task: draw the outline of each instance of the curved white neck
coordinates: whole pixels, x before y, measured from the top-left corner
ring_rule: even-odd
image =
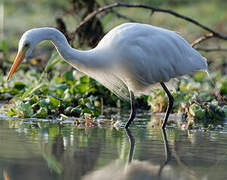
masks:
[[[103,59],[100,53],[100,49],[95,48],[90,50],[84,51],[82,51],[72,48],[65,37],[61,32],[54,28],[39,28],[33,30],[37,31],[36,37],[39,36],[38,40],[37,44],[38,43],[44,40],[50,40],[54,45],[59,53],[64,59],[67,62],[79,70],[84,67],[86,68],[99,67],[104,64],[103,63]]]

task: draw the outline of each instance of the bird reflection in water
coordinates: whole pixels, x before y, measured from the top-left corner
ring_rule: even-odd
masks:
[[[145,162],[143,165],[143,162],[136,161],[134,162],[132,161],[134,150],[135,144],[135,140],[133,136],[130,131],[131,130],[126,129],[126,133],[129,139],[130,147],[130,151],[128,159],[128,164],[132,163],[131,166],[129,164],[129,169],[128,171],[133,173],[133,172],[130,168],[134,169],[135,167],[137,175],[133,176],[137,178],[135,178],[130,174],[127,175],[131,176],[130,179],[142,179],[140,178],[148,179],[152,178],[153,179],[165,179],[167,178],[162,178],[162,173],[164,169],[164,167],[168,164],[171,159],[171,152],[170,152],[167,138],[165,129],[163,129],[161,130],[162,134],[163,142],[165,153],[165,161],[161,164],[159,168],[155,167],[152,167],[152,165]],[[141,173],[140,177],[138,177],[138,174]],[[127,176],[126,178],[122,178],[125,179],[129,179]],[[149,173],[149,169],[151,170]],[[153,171],[156,170],[157,172]]]
[[[163,175],[162,173],[164,169],[171,159],[171,154],[170,152],[165,130],[160,130],[162,131],[162,135],[165,152],[165,160],[160,166],[154,165],[153,165],[147,161],[145,161],[133,160],[133,158],[135,147],[135,139],[130,130],[129,129],[125,129],[125,131],[129,141],[130,147],[128,158],[128,162],[126,166],[121,164],[122,163],[118,160],[111,163],[103,168],[96,171],[94,171],[88,175],[85,176],[81,179],[86,180],[97,180],[95,179],[103,180],[109,178],[107,179],[128,180],[135,180],[158,179],[172,179],[172,177],[168,177]]]
[[[4,178],[19,179],[31,179],[35,174],[39,174],[38,178],[51,179],[63,179],[102,180],[106,179],[123,180],[128,179],[132,180],[161,179],[202,179],[196,168],[186,164],[190,164],[182,153],[185,153],[185,148],[181,151],[180,147],[190,147],[181,143],[178,138],[172,138],[170,134],[172,131],[159,130],[157,131],[152,128],[152,134],[159,133],[152,136],[146,134],[151,132],[141,128],[133,129],[130,133],[130,130],[125,130],[121,129],[118,131],[114,129],[102,128],[90,128],[86,131],[82,128],[76,128],[66,125],[54,125],[47,128],[40,129],[39,145],[40,149],[36,146],[33,148],[34,143],[24,144],[22,148],[20,143],[16,143],[15,150],[9,151],[11,144],[15,142],[9,140],[9,144],[5,144],[6,152],[2,147],[1,157],[5,157],[4,154],[14,153],[17,150],[16,158],[18,155],[18,149],[20,150],[19,153],[26,152],[26,156],[14,159],[15,161],[1,161],[4,166]],[[27,136],[22,133],[21,136],[16,136],[14,130],[10,129],[9,133],[10,139],[18,141],[18,137],[24,142],[28,142]],[[185,142],[184,135],[181,140]],[[162,141],[158,135],[162,135]],[[126,162],[123,160],[126,154]],[[41,156],[38,155],[41,149]],[[167,140],[171,138],[171,143]],[[52,137],[49,136],[52,131]],[[53,131],[55,134],[53,138]],[[14,170],[16,166],[17,171]],[[17,172],[24,172],[22,173],[15,173]]]

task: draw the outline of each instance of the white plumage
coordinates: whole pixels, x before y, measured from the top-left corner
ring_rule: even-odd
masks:
[[[94,49],[82,51],[71,48],[63,34],[59,31],[53,28],[42,28],[32,29],[24,33],[19,44],[19,52],[22,52],[24,47],[27,47],[24,53],[25,57],[29,57],[36,44],[44,40],[51,40],[62,57],[70,64],[77,69],[87,74],[101,83],[116,94],[124,99],[128,99],[127,92],[138,93],[142,93],[150,89],[152,85],[159,82],[163,83],[168,81],[172,78],[187,74],[197,70],[203,69],[206,70],[207,66],[206,60],[195,50],[179,35],[172,31],[150,25],[137,23],[125,23],[114,28],[109,32],[108,32]],[[9,77],[10,78],[15,70],[11,70]],[[16,69],[16,64],[14,69]]]
[[[108,52],[107,57],[104,61],[111,61],[111,73],[123,81],[128,87],[128,88],[134,92],[143,92],[153,84],[159,82],[167,82],[171,78],[172,78],[187,74],[193,71],[201,69],[207,69],[207,64],[204,58],[195,50],[180,36],[174,32],[161,28],[155,27],[150,25],[135,23],[125,23],[113,29],[101,40],[96,49],[104,49]]]

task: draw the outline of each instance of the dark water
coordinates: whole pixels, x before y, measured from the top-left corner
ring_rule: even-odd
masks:
[[[123,129],[118,130],[109,125],[89,128],[87,129],[83,126],[77,126],[71,123],[60,124],[55,122],[38,122],[11,120],[0,120],[0,179],[7,180],[36,180],[40,179],[47,180],[51,179],[56,180],[60,179],[73,180],[79,179],[88,180],[99,180],[114,179],[121,180],[125,179],[132,180],[155,179],[178,179],[182,180],[189,179],[197,179],[206,180],[210,179],[221,180],[227,179],[227,126],[218,130],[209,131],[205,132],[200,130],[189,131],[176,128],[167,128],[166,132],[163,132],[157,128],[153,128],[148,124],[146,128],[142,127],[134,127],[128,132]]]

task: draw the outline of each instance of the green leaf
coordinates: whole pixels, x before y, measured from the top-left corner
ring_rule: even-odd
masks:
[[[82,76],[80,79],[80,83],[89,83],[90,78],[86,75]]]
[[[73,75],[73,71],[71,70],[64,72],[62,76],[63,78],[66,82],[69,81],[73,81],[74,79]]]
[[[223,94],[227,95],[227,79],[222,83],[220,91],[222,95]]]
[[[206,113],[204,109],[203,109],[198,105],[194,103],[195,104],[193,104],[189,107],[189,111],[192,116],[199,119],[202,119],[206,117]]]
[[[207,74],[205,72],[201,71],[197,71],[194,75],[194,80],[200,82],[204,81],[202,80],[206,78],[204,77],[207,77]]]
[[[75,86],[76,90],[78,90],[80,94],[82,94],[86,93],[89,89],[89,84],[78,84],[77,86],[76,84],[76,88]]]
[[[42,99],[39,101],[39,105],[42,107],[46,107],[47,108],[48,107],[50,103],[49,99]]]
[[[32,97],[28,99],[30,105],[36,104],[39,100],[39,97],[36,95],[32,96]]]
[[[33,117],[40,118],[45,118],[47,115],[47,111],[48,113],[47,108],[43,107],[42,107],[37,111],[38,112],[34,114]]]
[[[57,108],[60,104],[60,100],[57,99],[53,97],[49,97],[49,101],[50,101],[51,108]]]
[[[27,118],[31,117],[33,113],[33,109],[32,109],[30,104],[28,103],[23,103],[23,102],[19,105],[19,109],[18,107],[20,115],[22,115],[22,117]]]
[[[11,116],[11,117],[16,115],[17,113],[16,109],[13,107],[12,106],[8,112],[7,111],[7,116]]]
[[[13,88],[17,89],[18,90],[23,90],[26,86],[23,82],[19,81],[16,81],[14,84]]]

